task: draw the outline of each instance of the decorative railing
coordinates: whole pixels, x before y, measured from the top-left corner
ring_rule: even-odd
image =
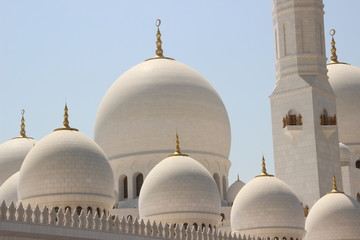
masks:
[[[124,234],[130,234],[150,238],[192,240],[266,240],[285,239],[283,238],[263,238],[248,236],[243,236],[230,232],[222,232],[215,229],[205,228],[185,227],[184,225],[174,224],[150,223],[150,221],[144,222],[142,219],[133,221],[127,220],[123,217],[119,220],[118,216],[107,215],[103,213],[99,218],[97,211],[93,215],[91,212],[85,213],[84,209],[79,215],[75,210],[72,214],[68,208],[65,212],[60,208],[56,212],[54,208],[49,209],[46,207],[41,210],[38,205],[33,209],[28,205],[25,209],[21,203],[16,207],[13,202],[7,207],[4,201],[0,206],[0,223],[3,222],[17,223],[33,225],[54,226],[58,228],[64,228],[64,232],[69,228],[87,230]],[[1,238],[1,230],[0,235]]]
[[[297,115],[296,114],[292,114],[288,115],[288,113],[283,119],[283,128],[284,128],[289,125],[302,125],[302,118],[301,114]]]
[[[328,116],[327,110],[325,108],[323,111],[323,114],[320,115],[320,124],[323,125],[335,125],[337,124],[336,115],[335,113],[333,116]]]

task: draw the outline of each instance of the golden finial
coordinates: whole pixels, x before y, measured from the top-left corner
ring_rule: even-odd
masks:
[[[159,28],[161,24],[161,20],[159,19],[157,19],[156,22],[157,31],[156,38],[157,36],[156,46],[157,48],[155,52],[157,57],[163,57],[163,53],[161,37],[161,33]]]
[[[68,117],[69,119],[68,110],[67,103],[65,103],[64,114],[64,116],[63,127],[55,129],[54,131],[65,130],[79,131],[77,130],[79,129],[73,128],[70,127]]]
[[[32,139],[31,137],[27,137],[26,135],[25,124],[25,119],[24,117],[25,111],[23,108],[21,111],[22,118],[21,119],[21,123],[20,136],[18,137],[13,138],[13,139],[20,138],[25,138]]]
[[[264,156],[262,156],[262,172],[261,174],[256,176],[257,177],[261,177],[266,176],[273,177],[273,175],[268,174],[266,170],[266,165]]]
[[[67,103],[65,103],[64,113],[64,117],[63,126],[66,128],[70,128],[69,123],[68,116],[69,118],[68,114],[68,110]]]
[[[338,57],[336,53],[337,50],[335,44],[336,46],[336,43],[333,36],[337,33],[336,32],[335,29],[331,29],[329,33],[332,38],[331,43],[331,53],[332,55],[330,59],[331,59],[331,62],[328,64],[345,64],[347,63],[340,62],[338,61]]]
[[[339,63],[337,59],[338,59],[337,55],[336,54],[336,50],[337,50],[335,46],[336,43],[333,36],[337,33],[336,32],[335,29],[331,29],[330,32],[330,34],[332,38],[331,43],[331,48],[332,46],[331,51],[332,55],[331,58],[331,62],[329,62],[333,64],[335,63]]]
[[[176,133],[176,145],[175,152],[169,155],[169,157],[174,156],[189,156],[185,154],[182,154],[180,148],[180,144],[179,140],[178,133]]]
[[[160,28],[159,28],[161,24],[161,20],[159,19],[157,19],[155,24],[157,28],[156,39],[157,37],[156,45],[156,49],[155,54],[156,52],[156,57],[151,58],[146,60],[145,61],[149,60],[162,58],[163,59],[167,59],[174,60],[174,59],[166,57],[163,56],[163,52],[162,45],[161,35]]]
[[[332,191],[328,193],[344,193],[340,191],[337,189],[337,187],[336,178],[335,175],[332,177]]]
[[[21,111],[22,118],[21,119],[21,125],[20,136],[22,137],[26,137],[24,138],[28,137],[26,135],[25,126],[25,122],[24,115],[25,111],[23,108]]]
[[[307,217],[309,213],[309,208],[307,204],[304,208],[304,216]]]

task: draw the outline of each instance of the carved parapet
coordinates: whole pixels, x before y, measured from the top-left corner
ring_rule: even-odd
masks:
[[[51,212],[49,212],[47,207],[43,207],[45,208],[41,211],[41,223],[48,224],[49,222],[49,213]]]
[[[96,211],[93,218],[94,224],[93,229],[98,230],[100,230],[100,224],[101,226],[100,217]]]
[[[100,219],[100,230],[104,230],[104,231],[108,230],[108,224],[106,216],[103,212]]]
[[[141,235],[145,235],[146,232],[145,231],[146,226],[143,219],[141,219],[140,222],[140,230],[139,234]]]
[[[3,201],[0,207],[0,219],[2,220],[6,220],[7,218],[7,205],[6,207],[5,201]]]
[[[82,210],[79,217],[78,222],[78,226],[81,228],[86,228],[86,222],[87,224],[86,219],[86,215],[84,210]]]
[[[46,228],[53,226],[60,231],[63,229],[67,232],[69,227],[84,230],[98,231],[98,234],[104,234],[104,240],[107,233],[115,234],[119,234],[119,239],[122,239],[121,234],[125,233],[131,235],[139,236],[139,239],[153,238],[164,239],[199,240],[270,240],[275,240],[274,237],[269,238],[249,237],[239,235],[241,234],[230,232],[217,232],[216,229],[191,226],[183,224],[177,224],[159,223],[147,221],[146,225],[142,219],[133,221],[129,219],[127,221],[123,216],[120,221],[118,216],[107,216],[104,213],[100,218],[97,212],[94,213],[81,211],[79,215],[78,211],[72,213],[68,208],[65,212],[60,208],[56,210],[53,207],[50,211],[48,208],[41,209],[37,206],[33,210],[29,204],[25,210],[21,204],[16,208],[13,203],[8,206],[3,202],[0,206],[0,225],[4,222],[8,222],[12,224],[20,223],[21,225],[28,224],[28,228],[23,227],[18,229],[27,229],[31,231],[31,226],[36,226],[37,229],[42,226]],[[51,239],[51,233],[47,233],[50,238],[43,239]],[[0,240],[3,235],[0,231]]]
[[[16,219],[16,210],[15,205],[12,201],[9,207],[7,213],[8,211],[8,220],[13,221],[17,220]]]
[[[93,229],[94,225],[94,222],[93,217],[90,211],[89,211],[86,216],[86,228],[91,229]]]
[[[54,208],[51,208],[50,212],[49,213],[49,219],[50,217],[49,224],[51,225],[55,225],[57,220],[56,217],[57,214]]]
[[[33,211],[30,205],[29,203],[25,211],[25,222],[31,222],[32,220]]]
[[[39,206],[37,205],[33,211],[33,222],[36,223],[40,223],[41,216],[41,212]]]
[[[17,209],[17,221],[21,222],[24,221],[25,217],[25,209],[24,209],[22,204],[21,201]]]

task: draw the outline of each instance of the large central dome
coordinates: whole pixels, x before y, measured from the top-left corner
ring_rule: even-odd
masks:
[[[171,59],[161,58],[156,58],[136,65],[118,78],[105,95],[98,110],[95,127],[95,140],[105,152],[110,161],[116,178],[123,174],[130,178],[132,173],[120,173],[126,169],[131,169],[135,174],[135,170],[145,175],[158,163],[159,159],[163,159],[172,148],[171,140],[176,130],[180,132],[184,142],[183,149],[205,166],[212,174],[217,173],[221,177],[227,175],[230,164],[228,159],[230,147],[230,126],[227,112],[221,99],[210,83],[197,72],[188,66]]]
[[[181,132],[182,138],[187,139],[188,144],[183,147],[187,152],[204,153],[227,158],[229,153],[230,139],[230,130],[228,116],[222,101],[211,85],[198,73],[189,67],[176,61],[163,59],[146,61],[132,68],[121,76],[111,87],[106,94],[100,106],[97,116],[95,128],[95,139],[105,151],[110,160],[130,154],[142,154],[147,151],[161,151],[166,154],[172,149],[171,140],[177,128]]]

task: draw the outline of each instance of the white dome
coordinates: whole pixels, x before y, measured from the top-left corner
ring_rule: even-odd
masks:
[[[226,200],[231,203],[235,201],[234,200],[236,196],[239,192],[244,185],[245,187],[245,183],[237,179],[229,188],[226,195]]]
[[[330,64],[328,67],[328,71],[329,81],[337,98],[336,99],[337,118],[339,133],[339,141],[348,146],[353,152],[360,151],[360,121],[357,120],[360,119],[360,68],[347,64]]]
[[[18,200],[17,188],[18,182],[19,172],[17,172],[14,174],[3,183],[0,188],[0,202],[5,201],[8,206],[11,202],[15,202],[13,203],[16,204]]]
[[[348,165],[351,161],[351,152],[349,148],[344,144],[343,143],[339,143],[340,155],[340,160],[342,165]]]
[[[6,181],[10,176],[19,171],[24,160],[30,149],[34,146],[36,142],[34,139],[25,137],[18,137],[10,140],[0,145],[0,185]]]
[[[110,88],[103,99],[97,113],[94,136],[95,140],[105,152],[114,170],[115,175],[119,178],[120,172],[127,168],[136,171],[143,169],[149,171],[172,150],[173,145],[169,142],[177,128],[181,133],[183,139],[190,140],[183,145],[183,149],[204,165],[212,174],[217,171],[220,176],[227,176],[230,163],[228,159],[231,139],[229,119],[224,105],[219,96],[210,83],[197,72],[188,66],[174,60],[162,59],[154,59],[138,64],[120,76]]]
[[[20,171],[18,190],[19,200],[21,200],[25,206],[29,203],[32,205],[65,207],[68,206],[74,208],[78,206],[83,207],[97,207],[105,209],[109,209],[113,207],[114,202],[113,197],[114,182],[112,170],[105,155],[99,146],[93,141],[78,131],[64,130],[60,130],[51,133],[38,142],[25,159]]]
[[[255,178],[246,184],[240,191],[235,198],[231,212],[231,227],[232,231],[247,235],[254,236],[278,237],[279,239],[293,237],[302,239],[305,233],[304,227],[305,223],[304,211],[300,202],[296,195],[289,186],[279,179],[271,176],[263,176]]]
[[[146,220],[161,222],[176,223],[180,224],[187,223],[190,225],[194,223],[198,224],[215,225],[220,221],[220,209],[221,201],[218,189],[214,180],[209,172],[200,164],[192,158],[185,156],[172,156],[165,159],[155,166],[145,179],[140,193],[139,202],[139,211],[140,217]]]
[[[351,239],[356,240],[360,239],[360,204],[354,199],[352,197],[342,193],[329,193],[316,202],[311,209],[307,218],[305,228],[307,232],[306,239],[311,240],[321,240],[325,239],[330,240],[342,240],[344,239],[349,240]]]

